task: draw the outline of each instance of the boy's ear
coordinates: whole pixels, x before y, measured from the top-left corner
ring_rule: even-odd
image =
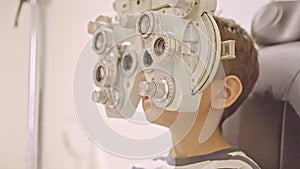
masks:
[[[226,97],[226,101],[225,108],[227,108],[231,106],[237,100],[241,94],[243,89],[243,86],[240,79],[236,76],[235,75],[231,75],[226,77],[225,78],[225,83]]]
[[[230,76],[226,76],[224,82],[222,86],[221,87],[220,85],[218,90],[214,90],[217,92],[214,94],[212,92],[212,107],[218,109],[227,108],[229,107],[238,99],[242,92],[243,88],[242,84],[240,80],[237,76],[233,75],[228,75]]]

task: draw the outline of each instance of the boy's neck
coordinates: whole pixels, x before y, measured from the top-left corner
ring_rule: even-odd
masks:
[[[217,128],[212,135],[207,141],[203,143],[199,143],[199,137],[201,129],[199,128],[192,128],[190,132],[188,133],[186,137],[178,143],[179,139],[176,139],[181,137],[175,132],[177,131],[171,131],[172,135],[173,143],[177,143],[173,148],[172,151],[172,155],[177,158],[184,158],[202,155],[209,154],[215,152],[219,150],[225,149],[230,147],[226,140],[223,137],[221,133],[220,128]]]

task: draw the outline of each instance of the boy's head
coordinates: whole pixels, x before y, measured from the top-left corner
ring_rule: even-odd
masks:
[[[232,20],[227,19],[219,17],[215,17],[216,22],[219,28],[221,37],[221,41],[232,40],[236,40],[236,58],[232,60],[223,60],[222,63],[224,70],[226,76],[234,75],[240,79],[243,89],[240,95],[236,100],[231,106],[225,108],[220,124],[222,124],[224,120],[234,113],[238,108],[244,101],[246,99],[253,88],[257,80],[259,72],[259,66],[257,58],[257,51],[255,47],[255,43],[249,34],[242,28]]]
[[[224,90],[216,96],[223,95],[226,97],[225,106],[223,103],[224,112],[220,123],[220,127],[225,119],[231,115],[243,102],[247,97],[252,89],[257,79],[259,70],[257,58],[257,51],[255,47],[254,43],[252,39],[245,30],[235,23],[234,21],[218,17],[214,17],[219,28],[221,36],[221,41],[232,40],[236,40],[236,59],[230,60],[223,60],[222,63],[225,74],[225,81]],[[170,128],[175,121],[178,116],[178,112],[173,112],[162,110],[154,106],[149,99],[143,97],[143,106],[148,120],[156,124],[162,125]],[[213,99],[211,95],[211,85],[208,88],[204,90],[202,100],[199,109],[200,115],[196,118],[202,118],[201,122],[206,118],[207,114],[203,113],[204,112],[208,113],[212,103],[211,100]]]

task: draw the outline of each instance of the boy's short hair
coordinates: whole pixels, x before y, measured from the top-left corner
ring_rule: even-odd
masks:
[[[232,60],[223,60],[222,62],[224,70],[226,76],[231,75],[236,75],[241,81],[243,88],[242,92],[238,99],[229,107],[225,109],[222,118],[220,122],[220,127],[225,119],[232,115],[239,107],[244,101],[252,90],[257,80],[259,73],[259,65],[257,57],[258,53],[256,49],[254,41],[248,33],[242,28],[232,20],[227,19],[215,16],[215,19],[220,31],[221,41],[232,40],[236,40],[236,58]]]

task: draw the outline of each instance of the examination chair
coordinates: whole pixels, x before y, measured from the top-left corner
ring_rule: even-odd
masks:
[[[280,2],[271,2],[265,6],[255,15],[252,26],[252,35],[260,46],[259,52],[260,72],[257,83],[249,97],[237,111],[234,115],[224,122],[223,129],[223,134],[233,146],[238,147],[244,151],[260,165],[262,169],[300,169],[300,72],[300,1],[284,1]]]

